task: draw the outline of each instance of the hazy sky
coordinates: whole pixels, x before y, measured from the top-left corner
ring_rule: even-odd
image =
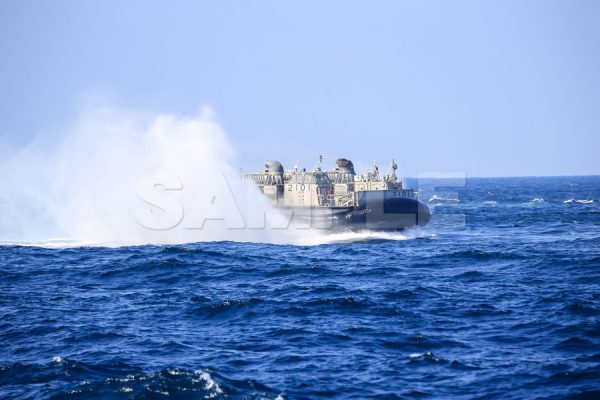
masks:
[[[395,155],[403,176],[426,172],[464,172],[471,176],[600,174],[600,1],[324,1],[231,1],[227,2],[171,1],[1,1],[0,10],[0,140],[23,145],[40,132],[57,132],[77,115],[83,94],[100,91],[112,93],[119,108],[191,114],[202,104],[212,105],[238,153],[238,164],[245,169],[260,169],[265,158],[279,159],[289,166],[297,161],[310,168],[321,153],[331,161],[340,155],[364,162],[376,160],[385,165]]]

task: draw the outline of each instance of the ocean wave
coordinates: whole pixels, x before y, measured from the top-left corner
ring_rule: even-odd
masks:
[[[314,311],[336,310],[339,309],[344,311],[366,309],[375,306],[375,303],[368,299],[364,298],[358,298],[351,296],[344,296],[346,297],[322,298],[313,299],[301,304],[304,308],[310,308]]]
[[[215,399],[338,398],[364,399],[427,396],[434,398],[476,398],[505,396],[507,387],[515,398],[568,397],[582,392],[592,398],[600,367],[600,332],[598,228],[600,176],[573,189],[563,180],[498,181],[492,184],[475,181],[460,191],[461,206],[439,207],[435,217],[464,213],[466,222],[461,229],[449,225],[397,232],[350,232],[313,240],[316,246],[222,242],[138,246],[117,248],[76,247],[67,239],[39,247],[0,247],[0,279],[3,283],[0,300],[0,398],[211,398]],[[562,203],[570,199],[595,199],[595,204]],[[522,205],[529,200],[544,197],[545,205]],[[496,206],[481,203],[497,200]]]
[[[450,198],[442,197],[437,195],[433,195],[428,201],[430,203],[458,203],[461,201],[457,198]]]
[[[431,352],[426,352],[422,353],[412,353],[407,356],[410,358],[409,364],[420,365],[437,365],[446,366],[452,369],[465,370],[478,370],[481,368],[471,365],[467,364],[457,360],[450,360],[437,356]]]
[[[572,314],[575,314],[587,316],[595,316],[600,314],[600,310],[588,304],[580,303],[570,303],[562,308],[560,311]]]
[[[539,198],[533,198],[528,202],[524,204],[532,205],[536,205],[543,204],[545,203],[545,199],[541,197]]]
[[[404,241],[409,240],[435,238],[437,234],[421,228],[412,228],[400,232],[372,231],[367,230],[361,231],[352,231],[337,233],[309,235],[300,239],[296,244],[299,245],[313,246],[327,244],[360,243],[373,243],[391,241]]]
[[[465,272],[464,272],[454,276],[457,280],[458,279],[469,281],[474,281],[483,279],[486,275],[483,272],[475,270],[470,270]]]
[[[493,306],[492,304],[485,304],[480,304],[472,307],[464,311],[463,310],[463,314],[468,317],[491,317],[499,315],[508,314],[512,311]]]
[[[57,356],[48,365],[18,363],[0,366],[0,385],[34,385],[46,382],[45,390],[47,395],[54,399],[121,397],[123,393],[132,398],[162,397],[166,396],[178,398],[183,396],[187,398],[220,399],[232,398],[284,400],[284,395],[255,380],[233,380],[207,369],[190,370],[175,367],[165,368],[156,372],[144,372],[140,368],[121,363],[113,363],[97,365],[72,360]]]
[[[407,351],[411,351],[415,354],[419,354],[427,356],[432,354],[428,352],[432,349],[443,349],[447,351],[450,349],[461,349],[469,346],[465,343],[458,340],[454,340],[447,337],[437,337],[418,334],[414,335],[407,335],[400,338],[386,339],[381,339],[377,341],[378,345],[384,348]]]
[[[335,233],[322,230],[315,230],[297,231],[295,238],[280,245],[307,246],[315,246],[325,244],[360,242],[398,241],[429,238],[434,238],[436,234],[425,231],[419,227],[398,231],[372,231],[367,229],[360,231],[350,231]],[[9,247],[28,247],[50,249],[104,248],[110,249],[143,247],[138,244],[114,241],[109,242],[103,241],[99,242],[57,238],[37,241],[0,241],[0,246]],[[189,248],[189,245],[204,243],[214,244],[219,243],[264,244],[259,242],[226,241],[222,242],[195,242],[161,245],[150,245],[161,248],[163,252],[184,253],[204,253],[208,256],[238,257],[234,254],[225,254],[218,251],[206,250],[199,248]]]
[[[486,259],[494,261],[502,259],[508,259],[506,260],[516,259],[520,259],[524,256],[514,251],[486,251],[478,249],[463,249],[454,251],[444,254],[433,256],[439,258],[445,259],[450,258],[454,258],[460,260],[466,260],[471,259],[480,260],[484,260]]]
[[[571,204],[575,203],[580,204],[593,204],[594,202],[594,200],[588,199],[576,199],[573,198],[563,201],[564,204]]]
[[[422,353],[412,353],[408,355],[412,363],[439,363],[446,364],[450,363],[450,361],[440,357],[435,356],[432,352],[424,352]]]
[[[245,317],[252,317],[257,314],[253,310],[263,304],[264,300],[258,298],[240,299],[229,299],[214,301],[198,296],[193,297],[193,304],[189,311],[195,315],[210,318],[222,318]]]
[[[592,341],[586,338],[578,336],[573,336],[562,341],[554,346],[558,349],[569,351],[580,351],[588,348],[592,345]]]

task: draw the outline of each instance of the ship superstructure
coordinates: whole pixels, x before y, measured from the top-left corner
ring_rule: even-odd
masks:
[[[360,175],[356,174],[353,163],[345,158],[336,159],[336,168],[329,170],[321,169],[322,157],[319,166],[310,171],[296,168],[286,171],[279,161],[267,161],[264,170],[258,173],[244,174],[244,178],[253,180],[264,194],[271,199],[277,207],[294,210],[303,215],[309,215],[315,225],[322,227],[361,229],[402,229],[416,225],[424,225],[428,223],[431,215],[428,206],[420,202],[412,189],[405,189],[396,174],[397,165],[393,159],[388,173],[382,177],[377,166]]]

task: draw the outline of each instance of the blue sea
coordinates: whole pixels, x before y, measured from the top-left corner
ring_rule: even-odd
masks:
[[[13,244],[0,246],[0,398],[5,399],[163,399],[398,399],[403,398],[600,399],[600,177],[551,177],[547,178],[468,178],[466,186],[453,188],[425,199],[435,211],[431,226],[399,233],[363,233],[339,235],[320,245],[284,245],[226,242],[210,242],[160,246],[112,247],[49,247]]]

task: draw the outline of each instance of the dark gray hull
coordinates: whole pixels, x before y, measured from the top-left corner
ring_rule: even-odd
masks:
[[[294,225],[309,228],[338,231],[343,230],[402,230],[413,227],[426,225],[431,220],[431,213],[428,206],[422,202],[414,198],[398,197],[400,198],[386,197],[385,192],[367,192],[359,193],[357,206],[347,207],[281,207],[292,219]]]

